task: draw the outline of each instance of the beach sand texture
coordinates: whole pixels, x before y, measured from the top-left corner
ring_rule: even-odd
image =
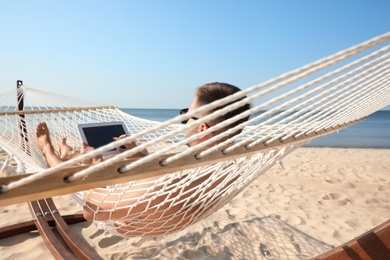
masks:
[[[72,230],[95,250],[103,259],[309,259],[353,238],[390,219],[390,149],[353,149],[319,148],[301,148],[284,158],[284,170],[277,165],[256,180],[228,204],[209,218],[175,235],[152,239],[126,239],[110,235],[98,229],[90,222],[79,223],[71,226]],[[31,232],[0,240],[0,259],[54,259],[37,232]],[[0,227],[32,219],[26,203],[0,208]],[[69,195],[54,198],[57,206],[61,214],[81,213],[81,209]],[[6,159],[3,151],[0,161]]]

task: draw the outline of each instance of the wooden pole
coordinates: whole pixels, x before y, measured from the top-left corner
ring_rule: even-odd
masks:
[[[19,114],[19,116],[20,120],[18,121],[20,132],[21,141],[20,145],[23,150],[28,154],[30,155],[30,153],[28,145],[28,139],[26,123],[25,118],[25,114]],[[17,80],[17,99],[18,111],[24,111],[24,95],[22,87],[23,85],[23,81],[19,80]]]

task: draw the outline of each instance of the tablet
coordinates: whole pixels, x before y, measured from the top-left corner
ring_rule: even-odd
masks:
[[[87,143],[90,147],[98,148],[107,144],[113,141],[113,137],[118,137],[124,134],[129,134],[123,121],[117,121],[115,122],[91,123],[83,124],[79,124],[78,127],[82,140]],[[107,151],[103,153],[103,156],[115,154],[117,153],[116,149],[112,149],[114,150]]]

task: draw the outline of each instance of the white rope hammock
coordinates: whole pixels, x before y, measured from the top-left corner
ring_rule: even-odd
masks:
[[[290,153],[312,139],[338,130],[358,122],[374,112],[390,104],[389,44],[390,32],[380,36],[225,98],[161,123],[133,117],[112,106],[102,106],[88,102],[40,91],[24,86],[0,95],[0,147],[12,155],[18,165],[17,171],[20,175],[1,179],[0,206],[62,194],[86,190],[81,200],[93,213],[97,224],[125,236],[155,236],[176,232],[208,216],[223,206],[259,176]],[[35,128],[42,120],[48,124],[55,149],[61,137],[66,137],[70,146],[79,148],[81,141],[77,126],[81,123],[124,121],[131,135],[125,138],[48,169],[46,162],[35,140]],[[187,148],[186,144],[198,138],[200,134],[185,138],[184,131],[200,123],[205,123],[249,102],[256,104],[250,110],[209,128],[204,134],[214,132],[250,115],[250,120],[195,146]],[[141,144],[136,148],[117,155],[100,163],[87,167],[74,167],[85,160],[137,139]],[[181,121],[229,103],[246,96],[248,96],[187,125],[177,124]],[[149,150],[149,155],[137,160],[124,159],[145,149]],[[18,111],[17,97],[24,97],[24,111]],[[245,129],[242,133],[221,141],[240,129]],[[98,208],[91,207],[85,201],[94,201]],[[217,141],[221,142],[211,148],[205,148]]]

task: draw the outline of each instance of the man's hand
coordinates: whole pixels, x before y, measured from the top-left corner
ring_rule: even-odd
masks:
[[[122,153],[126,151],[134,148],[138,146],[139,144],[139,142],[137,140],[130,143],[126,143],[124,146],[116,147],[116,150],[120,153]],[[145,150],[141,151],[143,152],[139,152],[127,158],[134,158],[143,157],[149,153]],[[127,137],[130,135],[124,134],[118,137],[115,137],[112,139],[116,141]]]

